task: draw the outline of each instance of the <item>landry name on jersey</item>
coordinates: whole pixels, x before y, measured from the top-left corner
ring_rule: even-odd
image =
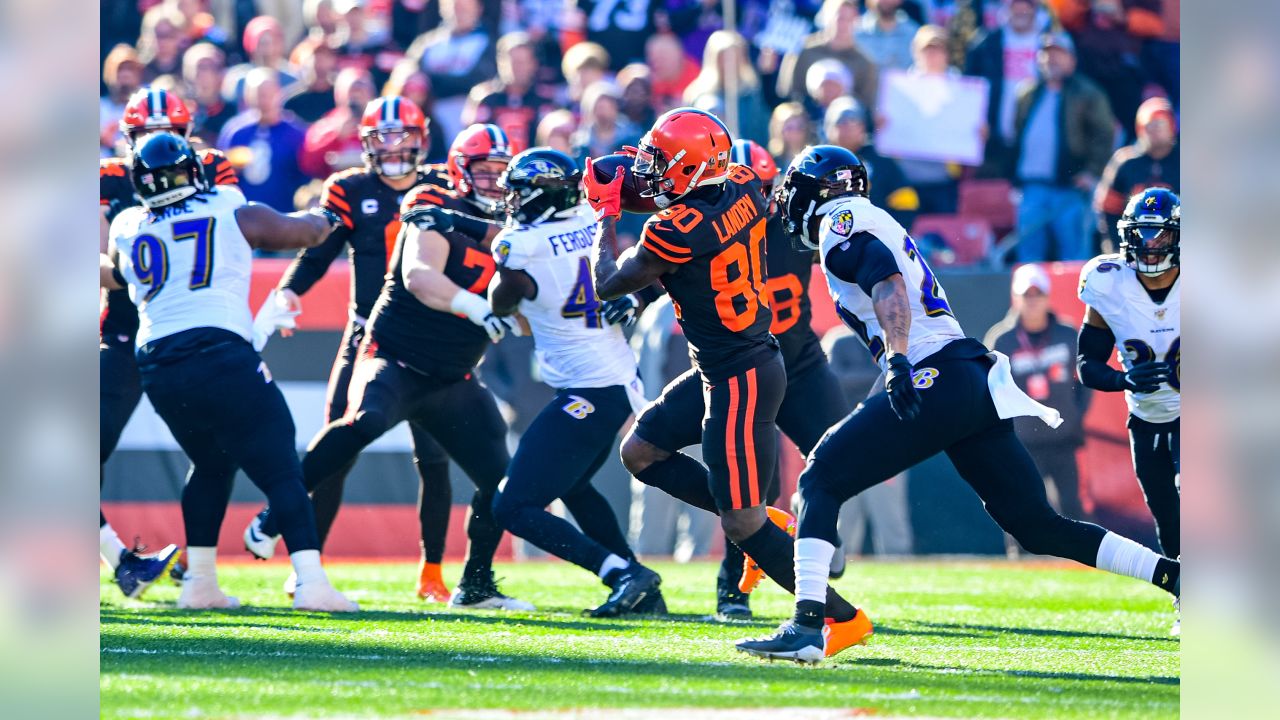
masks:
[[[487,332],[469,320],[449,312],[432,309],[418,300],[405,286],[403,276],[404,228],[398,234],[387,269],[385,282],[370,317],[370,334],[379,349],[419,372],[448,381],[460,380],[473,370],[490,344]],[[470,231],[474,223],[459,222],[453,231],[441,233],[449,247],[443,274],[462,289],[487,298],[487,289],[496,268],[483,232],[489,226],[481,225]],[[472,216],[479,215],[475,207],[450,190],[433,185],[420,185],[409,192],[401,206],[402,213],[419,206],[429,204]]]
[[[237,187],[224,185],[153,212],[139,205],[122,211],[111,224],[110,241],[120,269],[128,284],[128,294],[139,311],[141,322],[137,337],[138,346],[193,328],[220,328],[252,340],[252,315],[248,303],[253,251],[239,228],[235,212],[247,202]]]
[[[301,252],[285,273],[282,286],[300,295],[306,293],[324,274],[346,245],[351,266],[351,296],[350,312],[356,317],[367,321],[383,286],[388,263],[401,227],[400,216],[401,206],[409,190],[396,190],[383,181],[377,173],[365,168],[353,168],[330,175],[324,186],[320,204],[338,215],[343,222],[320,245]],[[418,174],[414,187],[424,184],[446,187],[448,182],[440,167],[426,165]]]
[[[100,159],[100,205],[110,223],[122,210],[142,204],[135,193],[129,175],[130,169],[128,163],[122,158]],[[126,290],[106,292],[106,303],[100,316],[100,336],[104,342],[132,344],[138,329],[138,316],[136,308],[129,298]],[[239,181],[230,163],[222,152],[214,149],[203,149],[197,152],[207,179],[212,184],[237,186]]]
[[[728,180],[717,188],[698,189],[680,202],[648,218],[638,246],[679,267],[659,278],[674,303],[678,320],[689,344],[693,364],[712,380],[728,377],[758,364],[761,358],[775,351],[776,343],[769,331],[772,319],[766,287],[765,249],[767,206],[759,177],[747,166],[730,164]]]
[[[535,341],[535,354],[544,383],[556,388],[598,388],[629,384],[637,379],[635,357],[621,328],[603,321],[601,303],[595,295],[590,256],[597,224],[590,206],[580,205],[561,218],[536,224],[507,227],[493,241],[493,255],[498,266],[527,273],[536,284],[536,297],[521,301],[520,311],[530,323]]]
[[[1121,255],[1103,255],[1093,259],[1082,269],[1078,293],[1081,300],[1100,314],[1113,332],[1123,367],[1127,370],[1138,364],[1154,360],[1168,362],[1172,367],[1172,380],[1152,393],[1124,392],[1130,414],[1153,423],[1169,422],[1180,417],[1180,279],[1174,283],[1163,303],[1154,302],[1141,283],[1135,270],[1126,264]]]
[[[889,250],[906,286],[909,305],[912,313],[908,342],[908,359],[914,364],[943,348],[948,343],[966,337],[954,316],[943,289],[907,231],[885,211],[873,205],[867,198],[852,197],[841,199],[824,217],[819,228],[821,262],[838,315],[866,344],[874,359],[883,368],[887,367],[884,335],[875,314],[871,298],[858,284],[836,277],[828,267],[828,254],[835,250],[864,252],[868,243],[880,243]]]

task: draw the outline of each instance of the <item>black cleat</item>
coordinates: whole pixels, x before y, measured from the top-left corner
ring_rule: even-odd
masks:
[[[752,619],[753,615],[750,606],[750,594],[741,592],[737,587],[737,583],[720,578],[717,582],[717,600],[716,619],[722,621],[743,621]]]
[[[821,662],[825,655],[825,645],[821,630],[800,625],[789,619],[782,624],[772,636],[739,641],[736,645],[737,649],[748,654],[768,659],[783,659],[792,660],[798,663],[815,664]]]
[[[665,601],[660,589],[655,589],[652,593],[634,607],[631,614],[642,615],[668,615],[668,610]]]
[[[495,609],[513,611],[532,611],[536,609],[531,603],[505,595],[498,588],[492,572],[491,570],[484,577],[470,579],[464,578],[456,588],[448,604],[449,609]]]
[[[627,568],[615,571],[610,574],[613,578],[609,584],[613,589],[606,602],[590,612],[592,618],[615,617],[628,613],[635,612],[637,607],[648,598],[657,592],[662,578],[655,572],[633,560]]]

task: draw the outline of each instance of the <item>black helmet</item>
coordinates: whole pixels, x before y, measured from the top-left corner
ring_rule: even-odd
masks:
[[[580,187],[582,174],[572,159],[563,152],[545,146],[531,148],[516,155],[496,183],[505,193],[504,199],[507,215],[522,224],[536,223],[576,206],[581,202],[582,195]]]
[[[136,192],[148,208],[155,209],[184,200],[200,192],[208,192],[209,185],[198,157],[185,138],[171,132],[159,132],[147,136],[137,143],[132,152],[131,180]]]
[[[1144,275],[1157,276],[1180,264],[1180,201],[1177,195],[1165,188],[1148,188],[1131,197],[1121,218],[1117,223],[1120,239],[1120,249],[1129,265]]]
[[[867,196],[869,189],[867,169],[854,153],[844,148],[832,145],[816,145],[807,147],[793,159],[775,190],[775,197],[781,210],[784,230],[806,248],[817,249],[819,242],[813,236],[822,217],[816,211],[829,200],[849,196]]]

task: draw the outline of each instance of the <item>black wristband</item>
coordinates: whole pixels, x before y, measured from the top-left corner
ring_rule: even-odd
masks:
[[[342,225],[343,221],[339,215],[333,211],[323,206],[319,206],[311,210],[313,214],[320,216],[328,222],[331,231]]]

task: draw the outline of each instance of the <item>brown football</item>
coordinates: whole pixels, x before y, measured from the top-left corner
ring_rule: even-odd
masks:
[[[625,174],[622,186],[621,199],[622,211],[639,214],[649,214],[656,213],[658,209],[652,197],[644,197],[640,196],[641,186],[631,172],[633,158],[623,154],[619,153],[605,156],[594,159],[592,166],[597,180],[606,183],[611,181],[615,177],[618,168],[623,168]]]

